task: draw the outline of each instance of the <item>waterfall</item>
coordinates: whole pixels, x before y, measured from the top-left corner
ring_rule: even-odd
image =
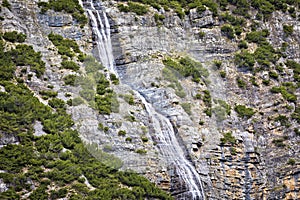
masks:
[[[175,166],[178,175],[180,179],[186,186],[187,190],[180,199],[206,200],[201,179],[194,166],[186,158],[183,150],[178,142],[172,125],[168,118],[156,111],[151,104],[147,102],[145,98],[137,91],[133,90],[137,96],[141,100],[145,107],[153,126],[157,140],[157,146],[159,149],[161,154],[171,166]],[[110,27],[108,19],[104,10],[99,1],[88,0],[90,1],[83,3],[88,13],[92,28],[93,33],[96,37],[95,40],[99,58],[103,65],[112,73],[118,75],[114,69],[114,65],[110,35]]]
[[[96,43],[97,53],[98,51],[98,56],[103,66],[109,70],[109,71],[117,76],[117,74],[114,67],[114,60],[112,51],[112,47],[110,33],[110,27],[108,19],[106,14],[102,6],[100,1],[96,1],[90,0],[88,2],[84,2],[84,5],[87,11],[91,24],[93,33],[95,38],[94,39]]]
[[[175,135],[175,132],[171,123],[168,118],[157,112],[150,103],[149,104],[146,100],[139,92],[135,91],[135,93],[139,98],[145,106],[147,112],[152,122],[155,131],[155,135],[157,138],[157,145],[159,149],[161,154],[163,155],[167,162],[172,164],[176,166],[177,172],[181,180],[185,182],[185,183],[189,189],[187,195],[191,195],[192,199],[196,200],[205,199],[205,197],[201,179],[200,179],[199,175],[194,167],[185,157],[183,150],[180,145]]]

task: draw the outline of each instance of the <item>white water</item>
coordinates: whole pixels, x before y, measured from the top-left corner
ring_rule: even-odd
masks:
[[[102,6],[100,2],[101,1],[94,2],[90,0],[86,8],[87,11],[90,19],[93,33],[96,35],[95,41],[97,45],[98,55],[99,58],[103,66],[107,68],[109,71],[117,76],[117,74],[114,68],[114,60],[112,51],[112,47],[110,33],[110,27],[108,19],[106,15],[105,11],[102,10]]]
[[[172,163],[176,166],[176,170],[179,176],[185,183],[189,189],[188,192],[191,193],[193,199],[205,199],[204,191],[200,177],[193,165],[185,158],[184,153],[176,138],[175,133],[173,127],[168,118],[157,112],[156,111],[151,104],[146,101],[146,100],[139,92],[135,91],[136,96],[140,98],[145,106],[149,116],[153,124],[155,131],[155,136],[158,140],[157,146],[158,146],[162,155],[167,159],[168,163]]]
[[[161,155],[165,157],[166,161],[170,164],[175,166],[180,179],[184,182],[188,189],[188,191],[184,194],[185,198],[183,199],[205,200],[204,192],[201,180],[195,168],[185,157],[184,152],[176,138],[174,129],[168,118],[157,112],[150,103],[148,103],[144,97],[137,91],[135,91],[136,95],[140,98],[142,102],[145,106],[148,114],[152,122],[155,132],[155,136],[157,139],[157,145],[160,150]],[[93,0],[89,0],[88,4],[86,9],[89,15],[91,22],[93,33],[97,36],[96,41],[97,46],[98,50],[98,55],[103,65],[112,73],[118,75],[115,70],[114,66],[111,41],[110,36],[110,26],[105,12],[101,6],[99,2],[93,2]]]

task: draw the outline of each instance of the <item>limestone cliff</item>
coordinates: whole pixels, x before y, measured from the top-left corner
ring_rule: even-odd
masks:
[[[300,199],[299,156],[299,108],[299,86],[300,38],[299,11],[296,6],[295,17],[289,12],[274,10],[266,19],[259,17],[259,10],[252,7],[248,10],[249,16],[240,21],[241,33],[231,36],[225,26],[233,22],[226,14],[230,13],[235,21],[242,17],[234,12],[236,5],[228,4],[225,9],[218,8],[218,16],[206,4],[201,12],[196,8],[191,8],[182,16],[173,8],[167,10],[163,7],[147,6],[147,12],[142,14],[127,11],[122,13],[119,5],[128,6],[127,1],[104,1],[99,9],[107,13],[109,23],[115,67],[121,83],[110,86],[118,96],[119,110],[108,115],[99,113],[92,104],[86,102],[78,105],[73,102],[67,109],[72,116],[83,140],[87,143],[97,144],[103,151],[114,155],[122,160],[121,170],[132,170],[136,171],[172,194],[176,199],[189,199],[184,194],[188,188],[178,175],[178,169],[161,151],[156,123],[151,116],[143,99],[172,124],[176,138],[182,149],[187,160],[193,165],[202,181],[205,199]],[[26,42],[42,53],[42,57],[47,67],[42,80],[34,76],[26,83],[38,97],[40,91],[51,85],[61,99],[66,101],[78,98],[85,87],[80,77],[88,77],[87,62],[78,62],[80,70],[76,72],[66,69],[61,70],[60,64],[64,58],[49,39],[47,34],[54,33],[76,41],[83,53],[92,54],[101,62],[96,48],[95,35],[91,27],[91,18],[89,24],[81,26],[68,13],[49,10],[43,14],[36,1],[9,0],[12,9],[2,8],[1,15],[4,19],[1,23],[1,31],[6,32],[15,30],[27,35]],[[176,64],[184,66],[184,62],[195,66],[200,73],[199,77],[180,74],[180,70],[172,68]],[[71,74],[78,77],[79,84],[66,85],[63,78]],[[3,135],[0,140],[1,145],[17,143],[17,138]],[[88,1],[80,1],[87,17]],[[35,131],[44,134],[37,124]],[[288,27],[292,27],[292,31],[288,32]],[[109,73],[102,69],[103,74]],[[289,9],[294,5],[288,5]]]

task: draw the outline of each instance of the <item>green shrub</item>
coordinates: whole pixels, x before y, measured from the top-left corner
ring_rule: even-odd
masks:
[[[275,146],[280,147],[285,147],[285,144],[282,142],[284,142],[284,138],[281,138],[277,139],[273,139],[272,142]]]
[[[284,24],[283,26],[283,30],[286,35],[291,35],[293,32],[293,25],[288,25]]]
[[[128,1],[128,5],[120,4],[118,4],[118,9],[122,12],[133,12],[137,14],[138,15],[143,15],[147,13],[148,12],[148,8],[146,6],[139,3],[135,3],[130,1],[129,3]]]
[[[119,84],[119,80],[115,74],[110,74],[110,79],[114,85],[118,85]]]
[[[3,0],[2,2],[2,6],[8,8],[10,10],[11,9],[11,5],[8,0]]]
[[[22,43],[25,41],[27,36],[25,34],[19,33],[17,31],[14,31],[10,32],[5,32],[2,37],[6,40],[13,43],[17,42]]]
[[[54,98],[48,101],[49,106],[53,107],[51,108],[60,109],[65,109],[65,102],[63,100],[56,98]]]
[[[239,105],[235,106],[234,110],[236,111],[239,117],[244,118],[251,118],[255,113],[255,112],[252,108],[248,108],[244,105]]]
[[[221,27],[221,31],[222,35],[223,35],[230,39],[234,39],[235,38],[235,34],[234,30],[232,26],[228,24],[226,24]]]
[[[56,46],[60,55],[64,55],[70,57],[70,58],[74,57],[76,53],[80,55],[78,56],[82,56],[82,54],[77,43],[74,40],[68,39],[63,38],[61,35],[50,33],[48,36],[49,40]]]
[[[62,61],[61,64],[61,68],[65,69],[69,69],[74,71],[78,71],[80,67],[74,62],[72,61]]]
[[[240,88],[245,89],[247,85],[246,82],[239,77],[236,79],[239,89]]]
[[[30,46],[23,44],[19,44],[21,45],[17,45],[15,49],[12,49],[10,52],[9,51],[7,56],[10,57],[13,62],[18,66],[25,66],[29,65],[32,72],[35,72],[37,77],[41,77],[44,74],[45,70],[45,63],[41,60],[42,56],[40,52],[36,52],[34,51],[32,46]]]
[[[245,50],[242,50],[241,53],[236,54],[234,60],[235,64],[240,68],[242,68],[252,71],[254,67],[255,61],[253,54],[252,54]]]
[[[299,124],[300,122],[300,106],[298,106],[300,105],[296,106],[295,110],[292,114],[292,116],[291,114],[292,119],[296,120]]]
[[[286,100],[291,102],[295,102],[297,101],[297,97],[294,93],[293,95],[293,88],[288,88],[284,86],[279,86],[281,87],[273,87],[269,90],[273,93],[281,93],[284,99],[286,99]]]
[[[294,160],[296,159],[290,158],[289,159],[287,162],[288,165],[295,165],[296,161]]]
[[[269,73],[269,77],[277,80],[279,76],[275,71],[270,71]]]
[[[226,76],[226,72],[224,71],[220,71],[219,73],[222,78],[225,78]]]
[[[247,49],[248,47],[248,45],[246,41],[244,40],[243,40],[239,42],[238,47],[241,49]]]
[[[278,57],[274,48],[268,43],[263,43],[265,44],[261,45],[255,50],[254,55],[255,58],[258,63],[259,64],[264,67],[269,67],[271,63],[273,63],[275,64],[278,59]]]
[[[55,91],[49,90],[43,90],[38,93],[44,97],[42,98],[46,98],[46,99],[55,97],[59,94]]]
[[[265,42],[266,42],[266,37],[270,36],[269,35],[269,31],[264,29],[265,30],[259,31],[254,31],[246,34],[246,39],[249,43],[250,42],[261,44]]]
[[[141,137],[142,142],[146,143],[147,142],[150,140],[146,137],[144,136]]]
[[[126,131],[122,130],[119,130],[118,132],[118,136],[125,136],[126,135]]]
[[[147,152],[147,150],[143,149],[137,149],[135,152],[139,154],[146,154]]]
[[[201,77],[205,77],[205,78],[209,76],[208,70],[204,68],[200,62],[195,61],[188,57],[183,57],[185,58],[180,58],[178,62],[170,58],[163,60],[164,65],[169,68],[172,69],[176,70],[178,73],[185,77],[193,76],[192,77],[194,82],[199,82]]]
[[[287,117],[283,115],[279,115],[279,116],[275,118],[275,121],[279,121],[282,126],[286,126],[286,127],[290,126],[289,122]]]
[[[231,145],[235,145],[236,143],[237,142],[235,137],[233,135],[232,137],[232,132],[228,132],[224,134],[223,133],[223,138],[220,139],[222,145],[227,144],[225,143],[230,143]]]
[[[63,79],[66,85],[68,85],[75,86],[75,82],[78,77],[78,76],[71,74],[66,76],[63,78]]]
[[[155,21],[158,25],[162,24],[162,22],[165,18],[165,16],[164,15],[155,13],[154,16]]]

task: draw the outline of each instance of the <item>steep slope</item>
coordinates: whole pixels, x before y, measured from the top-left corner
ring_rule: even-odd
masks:
[[[25,43],[42,53],[35,55],[44,62],[20,64],[31,67],[19,67],[20,63],[14,63],[8,66],[17,66],[15,74],[12,67],[6,70],[14,76],[2,75],[9,78],[10,82],[19,82],[16,87],[7,82],[0,85],[5,102],[10,88],[21,87],[22,80],[32,93],[27,97],[38,104],[37,108],[48,110],[42,116],[30,117],[28,122],[17,118],[16,123],[1,128],[1,155],[4,159],[0,185],[4,195],[31,195],[38,200],[34,195],[52,191],[50,198],[58,198],[62,195],[69,197],[74,193],[80,198],[107,195],[104,199],[119,198],[124,199],[147,198],[146,193],[158,198],[169,198],[166,194],[156,189],[144,179],[131,177],[136,175],[111,169],[133,170],[143,175],[160,187],[169,191],[177,199],[299,199],[299,73],[300,61],[299,14],[298,1],[273,0],[235,1],[204,0],[194,1],[89,1],[51,1],[42,3],[15,0],[2,2],[1,17],[1,32],[17,31],[27,35]],[[66,149],[74,153],[63,133],[76,128],[85,145],[78,141],[84,152],[83,156],[109,175],[102,179],[100,174],[85,166],[75,163],[80,172],[64,185],[52,177],[60,177],[47,172],[49,165],[55,168],[65,166],[61,171],[66,172],[72,159],[63,157]],[[46,155],[47,165],[36,162],[35,166],[45,166],[33,170],[31,159],[17,159],[9,170],[5,168],[24,149],[14,150],[23,147],[34,156]],[[33,155],[40,140],[62,141],[38,149],[39,155]],[[4,53],[17,45],[10,42],[14,35],[1,36],[6,45]],[[56,125],[59,121],[65,122],[57,116],[68,119],[68,125],[59,131]],[[16,136],[22,129],[30,130],[30,138],[23,134]],[[2,111],[11,112],[9,102],[4,104]],[[24,178],[36,186],[29,189],[24,182]],[[27,178],[33,171],[39,179]],[[41,105],[35,97],[52,108]],[[96,62],[90,53],[94,55],[103,65]],[[97,159],[113,168],[106,168]],[[8,172],[14,175],[8,180]],[[195,181],[189,179],[191,172]],[[67,113],[71,114],[74,124]],[[138,187],[139,179],[143,184]],[[81,192],[79,186],[86,189]],[[20,162],[22,167],[15,167]],[[24,163],[20,160],[30,160]]]
[[[75,41],[52,33],[47,35],[53,26],[62,26],[55,30],[69,34],[70,29],[75,30],[82,35],[82,31],[79,26],[69,14],[53,13],[55,20],[51,26],[51,15],[41,15],[35,10],[39,10],[35,2],[16,1],[12,2],[2,1],[1,16],[3,16],[1,23],[0,44],[0,65],[1,71],[0,84],[1,88],[0,97],[0,117],[1,121],[0,132],[1,137],[0,160],[0,199],[147,199],[172,199],[169,195],[156,187],[145,178],[140,176],[133,172],[119,171],[113,167],[122,162],[116,158],[103,152],[92,145],[85,145],[80,138],[73,121],[67,110],[75,101],[70,100],[66,102],[72,95],[71,90],[62,84],[63,80],[70,85],[71,75],[79,75],[78,70],[82,64],[81,57],[86,57]],[[110,163],[100,162],[98,158],[109,157]],[[70,28],[64,29],[66,23],[73,23]],[[99,65],[90,57],[94,65]],[[71,92],[64,96],[65,91]],[[46,20],[47,24],[43,24]]]

